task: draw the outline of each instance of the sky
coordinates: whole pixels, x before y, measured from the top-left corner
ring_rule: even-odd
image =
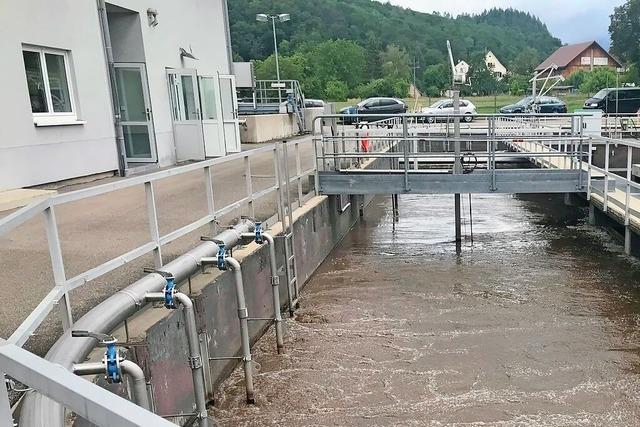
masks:
[[[625,0],[464,0],[379,0],[418,11],[430,13],[436,11],[443,13],[447,12],[455,16],[460,13],[478,13],[493,7],[499,7],[503,8],[512,7],[519,10],[530,12],[540,18],[547,26],[552,34],[568,44],[594,40],[598,41],[604,48],[608,49],[610,45],[608,30],[611,15],[615,6],[622,4]]]

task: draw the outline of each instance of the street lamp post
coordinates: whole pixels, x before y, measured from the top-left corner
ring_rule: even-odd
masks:
[[[281,102],[280,74],[279,64],[278,49],[276,30],[276,20],[280,22],[286,22],[290,20],[290,14],[277,14],[273,15],[263,14],[256,14],[256,21],[261,22],[267,22],[271,19],[273,32],[274,46],[275,59],[276,67],[276,77],[278,86],[278,90],[279,102]]]

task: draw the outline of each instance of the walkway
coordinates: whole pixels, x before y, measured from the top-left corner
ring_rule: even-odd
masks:
[[[146,218],[145,195],[143,185],[132,188],[59,206],[56,213],[67,275],[69,277],[102,263],[140,245],[149,240],[149,228]],[[49,253],[42,218],[36,217],[5,236],[0,236],[0,269],[4,272],[0,291],[4,296],[0,311],[0,336],[7,338],[29,314],[53,286]],[[202,170],[163,180],[155,187],[160,233],[165,234],[206,215],[207,207]],[[143,276],[142,267],[153,267],[153,257],[148,255],[73,291],[71,295],[75,320],[98,302]],[[244,197],[246,193],[243,161],[239,160],[224,164],[212,170],[216,208],[220,208]],[[251,164],[253,191],[259,191],[275,183],[273,158],[269,152],[252,158]],[[26,348],[38,354],[44,354],[62,328],[56,312],[49,315],[52,321],[27,343]],[[199,236],[207,234],[209,229],[203,227],[163,248],[163,258],[166,263],[199,243]],[[276,213],[275,196],[256,204],[256,217],[263,219]],[[301,154],[303,170],[313,166],[313,145],[307,144]],[[112,178],[91,183],[64,188],[60,193],[111,182],[122,178]],[[9,211],[0,213],[0,218],[9,215]],[[230,218],[220,221],[224,227]],[[240,216],[236,211],[234,217]]]

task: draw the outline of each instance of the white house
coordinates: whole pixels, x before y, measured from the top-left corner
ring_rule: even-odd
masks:
[[[3,98],[0,108],[0,190],[30,186],[104,172],[171,165],[184,160],[198,160],[240,150],[234,77],[232,68],[226,0],[96,0],[27,0],[16,2],[4,1],[0,3],[0,51],[2,55],[2,78],[0,82]]]
[[[457,74],[461,74],[468,75],[470,67],[469,64],[462,60],[458,62],[459,63],[455,66],[455,70]]]
[[[502,80],[507,73],[508,72],[506,68],[497,58],[491,51],[487,51],[485,58],[485,62],[488,69],[492,71],[497,80]]]

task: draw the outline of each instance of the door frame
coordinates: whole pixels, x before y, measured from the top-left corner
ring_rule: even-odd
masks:
[[[134,62],[129,63],[125,62],[117,62],[113,65],[115,69],[134,68],[138,68],[140,72],[144,101],[147,119],[145,122],[139,121],[127,121],[119,120],[119,125],[124,132],[123,126],[128,125],[146,125],[148,128],[149,141],[151,157],[147,158],[133,158],[127,157],[125,146],[123,154],[126,163],[158,163],[155,129],[153,117],[153,111],[150,98],[150,92],[148,82],[146,64]],[[121,111],[122,105],[121,105],[116,106],[118,116],[122,118]],[[122,101],[118,95],[118,103],[122,104]],[[116,76],[116,84],[119,84]],[[114,89],[118,92],[118,86]],[[127,143],[123,141],[124,145]]]
[[[172,123],[173,139],[176,158],[176,162],[191,160],[205,160],[205,155],[204,134],[202,124],[202,120],[198,74],[196,69],[188,68],[166,68],[167,83],[169,94],[169,104]],[[198,127],[200,138],[192,142],[193,146],[189,147],[185,146],[180,148],[188,148],[184,151],[191,154],[183,158],[179,154],[179,138],[177,138],[176,125]],[[188,76],[192,77],[194,104],[196,118],[182,118],[181,112],[187,112],[185,107],[181,89],[182,87],[182,79],[177,80],[175,79],[182,76]],[[174,99],[178,104],[174,106]],[[173,110],[177,107],[177,111]]]
[[[238,105],[236,89],[236,82],[235,75],[231,74],[224,74],[218,73],[218,84],[220,104],[220,112],[226,150],[227,153],[232,152],[241,152],[241,147],[239,123]],[[222,90],[221,79],[228,79],[231,83],[231,88],[233,111],[233,118],[225,121],[222,103]],[[234,125],[236,140],[238,146],[236,150],[231,151],[229,148],[226,129],[226,124],[232,124]]]
[[[203,129],[203,135],[204,133],[204,126],[207,124],[214,125],[213,120],[205,119],[203,113],[205,110],[203,105],[202,94],[203,93],[200,86],[201,80],[199,79],[212,79],[216,93],[214,98],[216,113],[216,124],[218,131],[218,137],[220,142],[221,140],[224,152],[219,156],[224,156],[228,153],[227,150],[224,129],[224,122],[223,122],[221,90],[219,79],[217,75],[209,74],[204,74],[202,75],[198,75],[198,83],[201,118]],[[204,138],[205,150],[205,155],[208,157],[215,157],[207,155],[207,143],[206,138]]]

